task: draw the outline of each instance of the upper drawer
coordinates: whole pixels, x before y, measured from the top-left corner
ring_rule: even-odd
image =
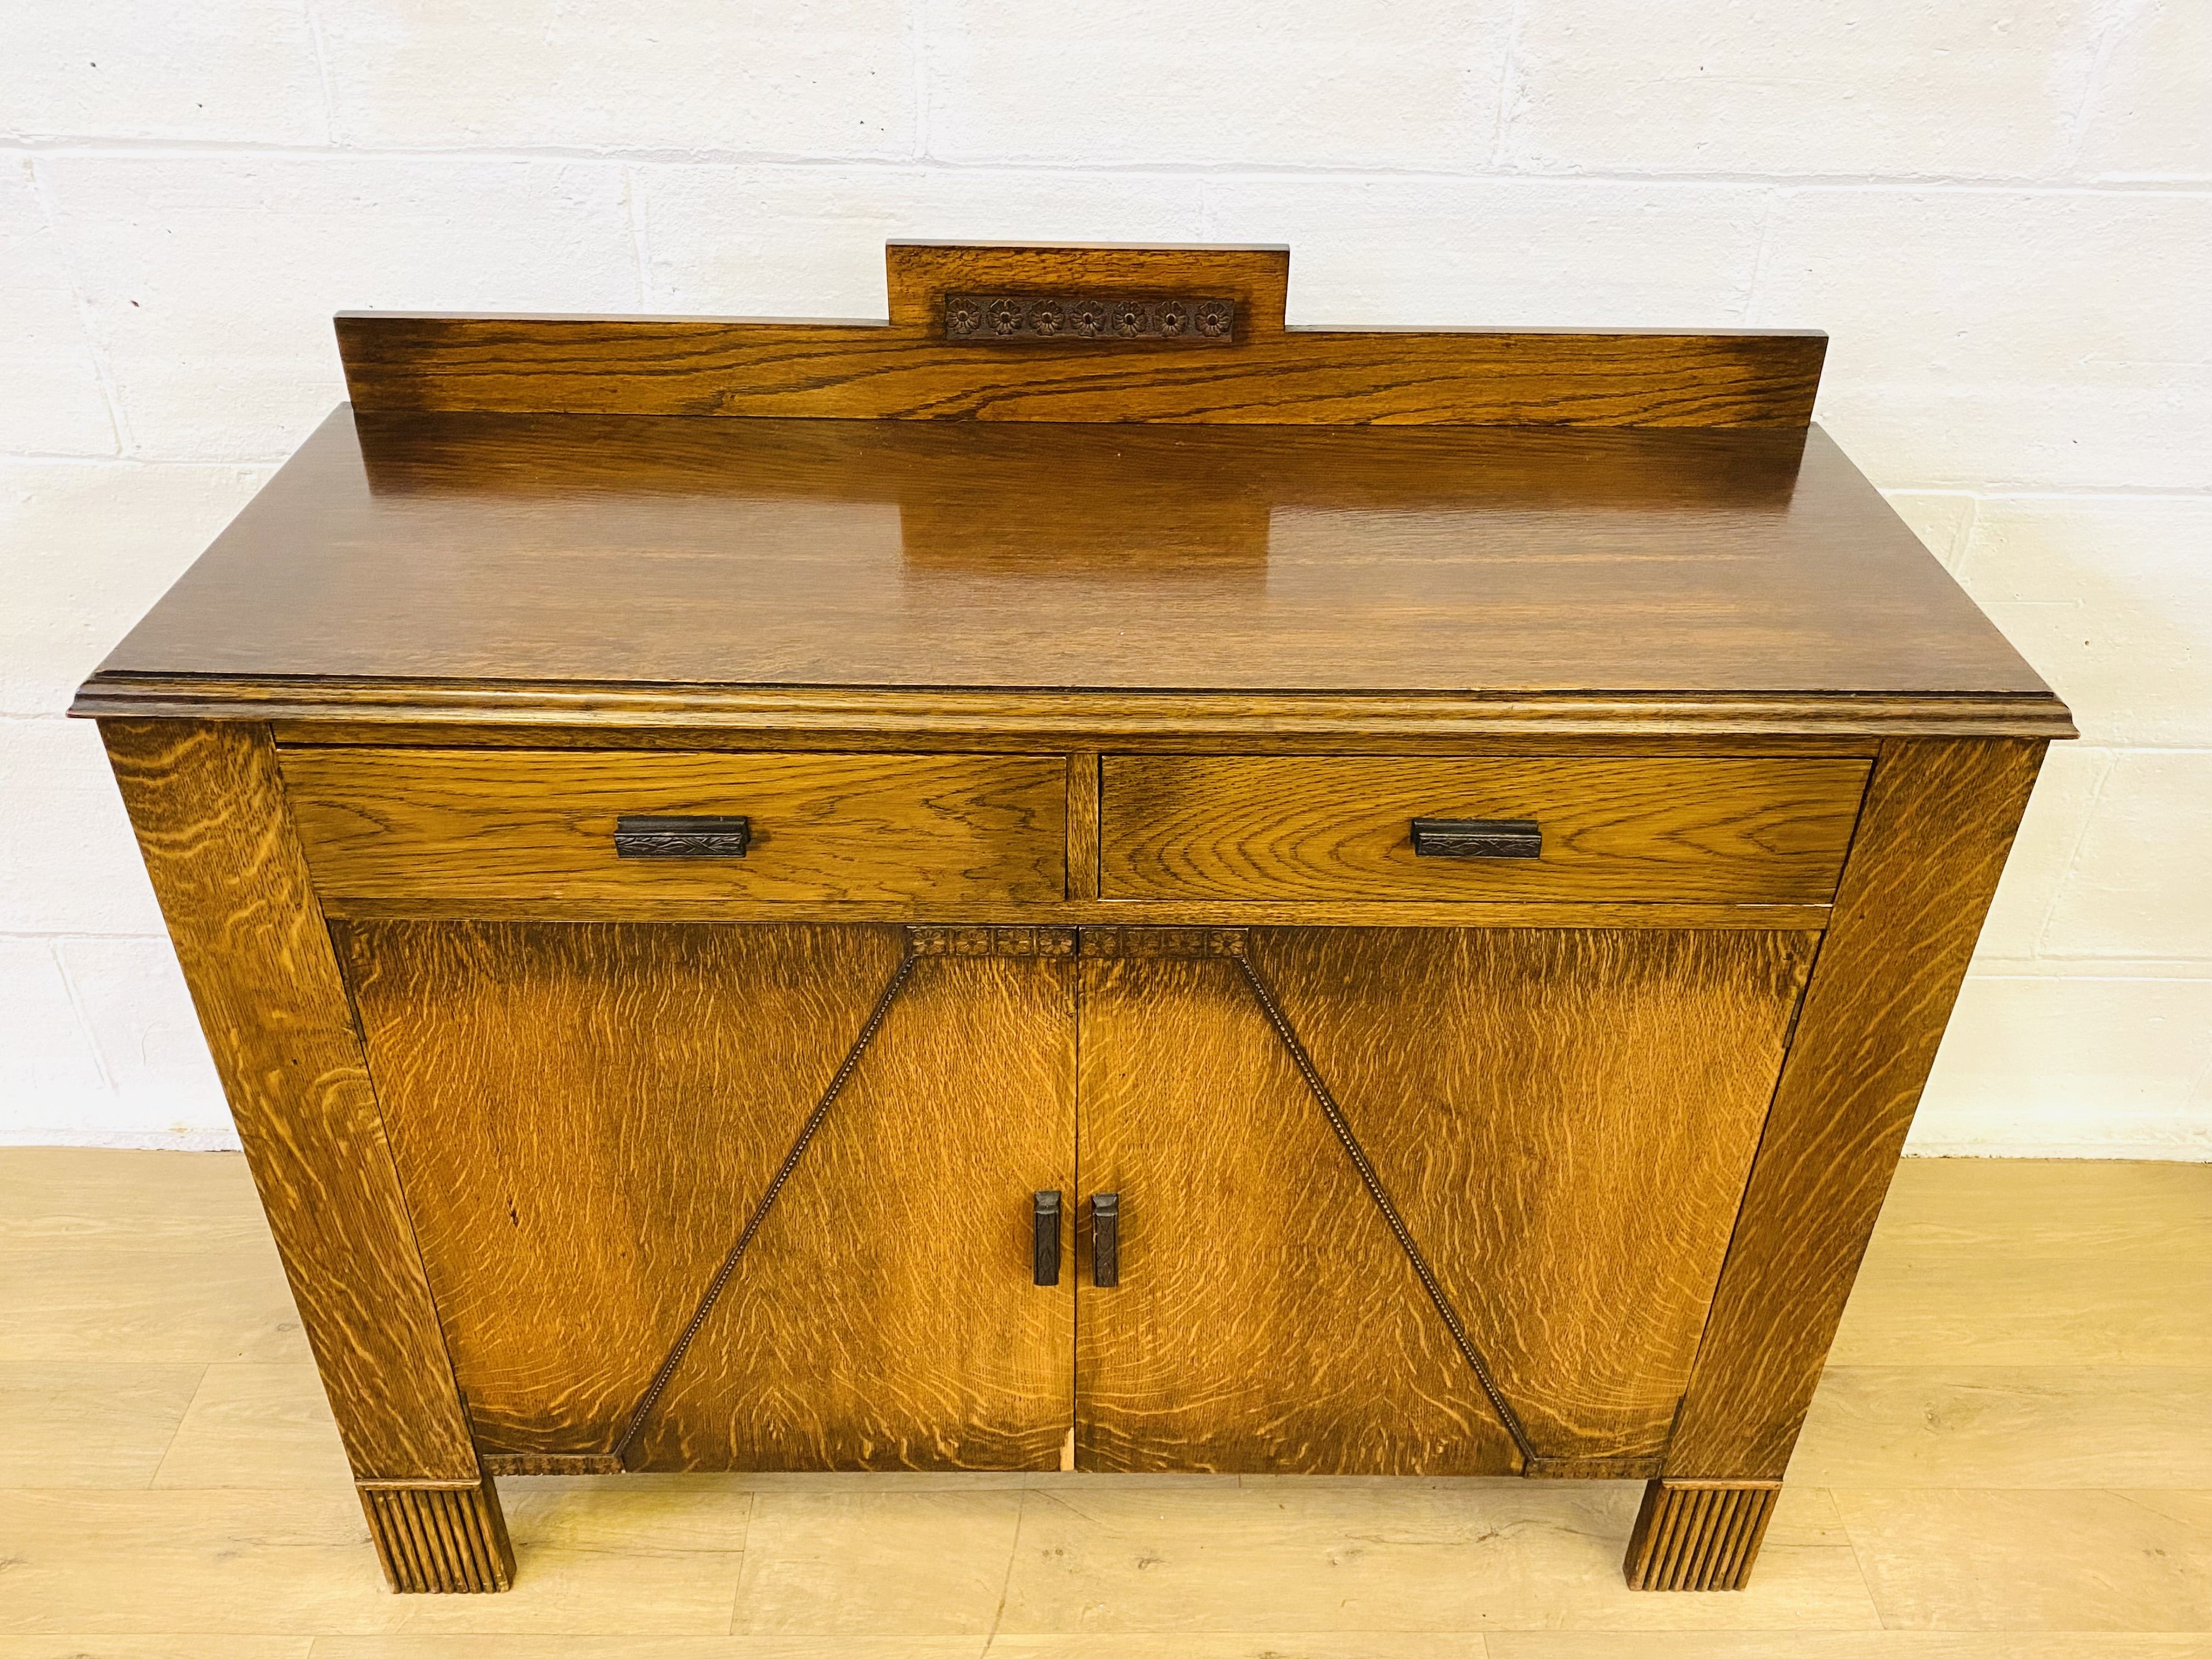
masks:
[[[1832,899],[1870,763],[1850,759],[1548,758],[1451,760],[1386,757],[1115,756],[1103,762],[1101,892],[1117,899],[1354,900],[1547,900],[1820,902]],[[1542,836],[1539,858],[1417,857],[1410,826],[1414,818],[1534,820]]]
[[[1059,757],[988,755],[794,754],[289,748],[281,760],[297,828],[318,891],[331,896],[503,900],[659,898],[828,902],[845,901],[1055,902],[1064,895],[1066,763]],[[752,833],[744,856],[708,859],[617,857],[617,818],[627,816],[744,816]]]

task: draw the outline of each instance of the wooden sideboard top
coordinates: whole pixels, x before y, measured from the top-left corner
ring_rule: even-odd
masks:
[[[79,714],[676,726],[1112,738],[1117,732],[1517,732],[2072,735],[2067,712],[1824,434],[1808,425],[1826,340],[1814,331],[1301,330],[1286,326],[1287,250],[902,243],[886,248],[886,323],[765,323],[729,319],[341,316],[338,338],[357,406],[338,410],[83,688]]]
[[[357,414],[339,409],[112,654],[80,696],[80,712],[414,718],[708,718],[743,700],[897,689],[935,696],[1126,693],[1502,699],[1565,716],[1599,702],[1714,702],[1769,729],[1932,729],[2066,735],[2065,710],[1824,433],[1784,430],[1191,427],[469,414]]]

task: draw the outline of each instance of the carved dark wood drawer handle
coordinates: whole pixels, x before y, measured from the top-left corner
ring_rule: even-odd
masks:
[[[1528,820],[1417,818],[1411,821],[1413,845],[1417,856],[1468,859],[1534,859],[1541,856],[1541,832],[1538,822]]]
[[[746,856],[751,837],[749,817],[687,816],[622,816],[617,817],[615,841],[618,858],[682,859],[736,858]]]
[[[1118,1287],[1118,1264],[1119,1198],[1115,1193],[1097,1193],[1091,1197],[1091,1234],[1092,1280],[1094,1286],[1104,1288]]]
[[[1062,1194],[1058,1190],[1037,1191],[1033,1194],[1033,1282],[1039,1286],[1056,1285],[1060,1280]]]

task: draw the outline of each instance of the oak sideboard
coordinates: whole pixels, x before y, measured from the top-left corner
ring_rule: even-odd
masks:
[[[1192,1471],[1510,1476],[1646,1482],[1626,1564],[1638,1589],[1743,1584],[2046,742],[2073,735],[2067,712],[1810,418],[1826,341],[1817,333],[1287,328],[1283,249],[908,245],[890,247],[887,324],[347,313],[337,321],[349,397],[85,685],[219,1069],[392,1585],[410,1591],[504,1589],[514,1572],[494,1482],[499,1475],[744,1469]]]

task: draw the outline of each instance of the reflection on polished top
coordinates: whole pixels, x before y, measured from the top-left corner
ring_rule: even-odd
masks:
[[[1194,426],[354,411],[339,409],[111,658],[94,683],[175,676],[648,685],[1451,693],[1816,693],[2055,699],[1822,431],[1809,430]]]

